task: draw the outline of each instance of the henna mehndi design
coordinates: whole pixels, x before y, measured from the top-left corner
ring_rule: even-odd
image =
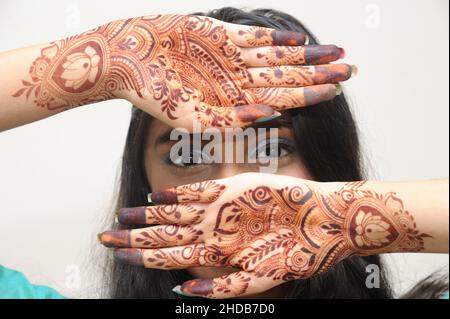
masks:
[[[64,109],[114,98],[125,98],[154,115],[168,122],[188,118],[196,119],[205,126],[241,126],[273,114],[274,110],[269,107],[279,92],[275,90],[267,91],[263,94],[243,89],[254,81],[247,67],[256,59],[262,59],[264,66],[303,62],[332,61],[339,58],[339,49],[335,46],[304,46],[305,34],[257,27],[230,25],[208,17],[175,15],[155,15],[111,22],[85,33],[52,43],[41,50],[41,55],[33,63],[29,72],[31,80],[23,81],[23,87],[12,96],[31,98],[36,105],[52,110]],[[320,91],[317,100],[331,99],[337,91],[329,87]],[[269,84],[278,85],[284,84],[276,75],[267,73],[261,75]],[[303,96],[302,90],[298,99],[285,99],[286,107],[294,107],[297,101],[308,101]],[[248,106],[237,111],[227,107]],[[250,50],[259,57],[254,58],[244,50]],[[293,83],[309,85],[308,81],[298,82]],[[293,81],[288,74],[286,82]],[[330,82],[338,82],[333,78]],[[256,46],[269,46],[260,48]]]
[[[151,195],[151,199],[154,204],[173,204],[186,202],[209,203],[215,201],[222,194],[225,189],[225,185],[222,185],[214,181],[203,181],[197,183],[176,187],[159,192],[156,192]]]
[[[120,247],[147,247],[152,249],[130,250],[128,255],[119,249],[116,259],[151,268],[174,269],[202,266],[232,266],[242,268],[240,272],[214,279],[195,279],[184,284],[181,289],[184,293],[212,297],[230,297],[248,293],[251,282],[259,280],[268,281],[271,287],[287,281],[308,277],[324,272],[344,258],[354,254],[366,255],[392,251],[419,251],[424,249],[424,239],[431,236],[419,232],[411,214],[404,209],[403,202],[394,193],[380,194],[363,188],[364,182],[345,183],[338,191],[329,192],[303,185],[293,187],[273,188],[261,185],[250,189],[232,199],[215,206],[209,214],[205,204],[194,204],[200,202],[207,203],[218,202],[226,186],[211,181],[178,187],[151,195],[161,204],[170,203],[185,203],[134,209],[123,209],[118,220],[125,224],[132,224],[136,221],[159,222],[163,224],[184,224],[192,222],[189,226],[165,228],[161,226],[147,228],[144,235],[142,230],[116,231],[113,237],[109,231],[101,237],[102,244]],[[157,233],[171,228],[171,238]],[[215,218],[205,224],[208,215]],[[140,261],[136,261],[136,251],[139,251]],[[180,217],[186,211],[186,217]]]

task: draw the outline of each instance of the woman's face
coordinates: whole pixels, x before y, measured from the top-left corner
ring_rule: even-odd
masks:
[[[251,163],[244,155],[244,161],[239,162],[233,157],[231,161],[209,164],[186,162],[186,158],[170,156],[171,148],[178,142],[170,140],[171,127],[153,118],[149,128],[145,150],[145,167],[148,182],[152,190],[156,191],[175,186],[193,183],[205,180],[226,178],[238,174],[246,172],[258,172],[264,165],[259,162]],[[292,128],[288,126],[282,126],[281,121],[274,120],[263,125],[253,126],[253,128],[276,128],[278,133],[275,139],[268,129],[263,133],[257,135],[257,143],[249,143],[244,139],[225,143],[224,133],[220,135],[218,146],[223,149],[222,154],[231,149],[235,152],[239,149],[246,154],[252,154],[256,152],[266,160],[278,160],[275,174],[287,175],[304,179],[311,179],[296,151],[294,134]],[[199,267],[188,270],[195,278],[211,278],[237,271],[232,268]],[[192,156],[199,152],[195,150],[191,152]]]

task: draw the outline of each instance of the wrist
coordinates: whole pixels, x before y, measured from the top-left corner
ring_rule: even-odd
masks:
[[[13,96],[18,97],[24,96],[38,106],[52,111],[57,110],[64,110],[84,105],[124,96],[120,92],[129,88],[127,77],[131,78],[131,71],[124,75],[120,82],[114,71],[117,67],[112,57],[114,53],[110,41],[113,32],[117,32],[117,26],[123,21],[115,21],[84,33],[39,46],[39,52],[30,63],[28,78],[22,80],[22,85]],[[130,85],[134,88],[137,86]]]
[[[102,34],[107,40],[108,54],[108,69],[105,87],[108,93],[117,98],[127,99],[133,103],[144,97],[151,90],[147,87],[151,83],[152,73],[158,73],[157,76],[164,77],[164,74],[159,74],[159,69],[155,68],[156,64],[148,64],[154,60],[159,51],[160,45],[160,40],[154,26],[143,17],[136,18],[121,20],[116,20],[101,27],[97,32]],[[160,87],[165,80],[161,78]]]
[[[348,248],[356,255],[370,255],[395,252],[416,252],[424,249],[424,239],[431,236],[418,231],[413,217],[406,209],[402,199],[394,192],[381,186],[384,183],[364,182],[351,182],[349,183],[327,183],[321,186],[326,192],[330,210],[333,214],[342,216],[341,226],[342,230],[341,235]]]

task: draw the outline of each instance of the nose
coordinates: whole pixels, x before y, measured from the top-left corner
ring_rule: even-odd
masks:
[[[218,175],[217,179],[220,179],[229,177],[248,172],[258,172],[259,170],[259,166],[254,164],[253,165],[244,163],[225,163],[220,165],[220,169],[218,171]]]

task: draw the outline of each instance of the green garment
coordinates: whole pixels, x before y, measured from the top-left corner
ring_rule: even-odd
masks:
[[[66,298],[53,289],[49,287],[40,285],[34,285],[30,283],[27,279],[22,273],[5,267],[0,264],[0,299],[62,299]]]

